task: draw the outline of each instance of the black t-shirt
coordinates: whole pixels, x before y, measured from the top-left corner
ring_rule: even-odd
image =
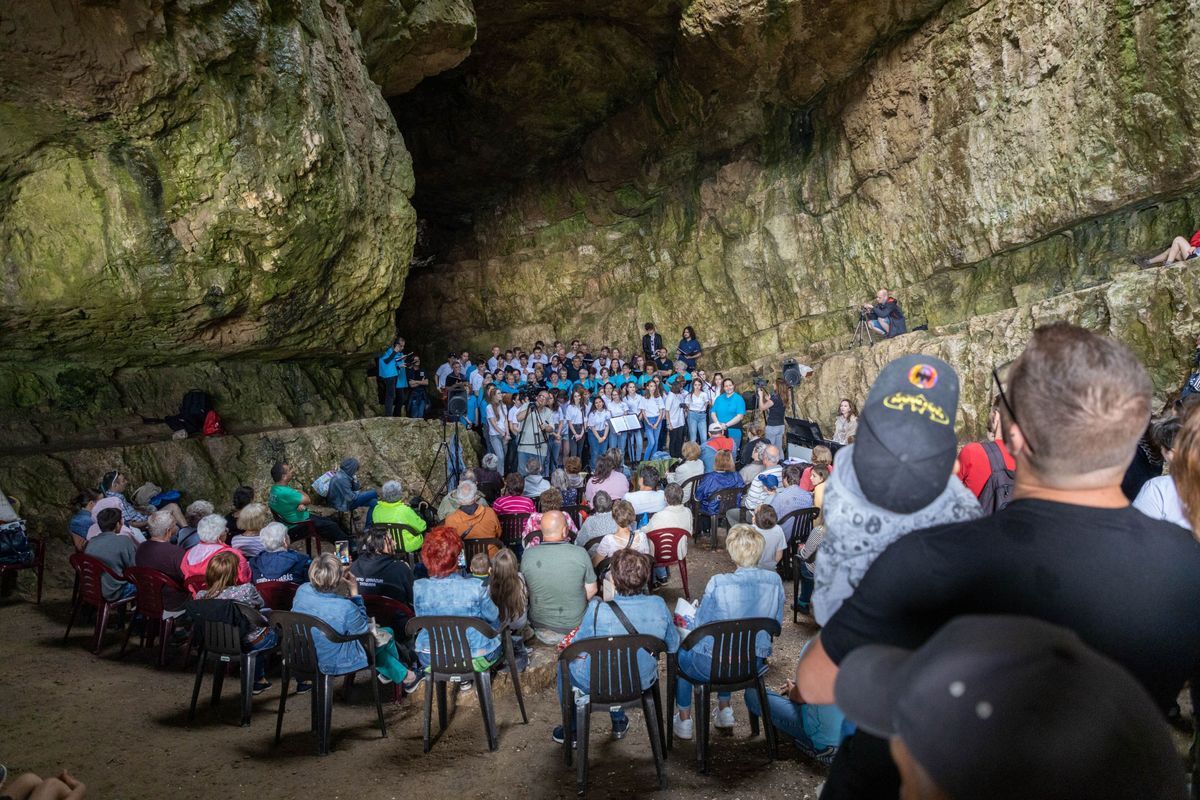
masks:
[[[765,424],[769,426],[781,426],[785,424],[785,410],[782,398],[778,393],[772,393],[768,396],[773,405],[767,412]]]
[[[468,383],[468,379],[464,376],[452,373],[447,375],[445,381],[445,386],[447,389],[456,385]]]
[[[1200,661],[1200,546],[1188,531],[1172,524],[1151,519],[1132,508],[1100,509],[1034,500],[1016,500],[997,515],[908,534],[889,546],[868,570],[860,585],[829,621],[820,636],[827,654],[837,664],[857,646],[875,642],[916,649],[953,617],[971,614],[1012,614],[1032,616],[1074,630],[1084,642],[1128,668],[1164,710],[1169,707]]]
[[[660,371],[671,372],[674,368],[673,362],[668,358],[663,358],[661,359],[655,359],[654,362],[657,370]]]
[[[410,386],[413,382],[427,379],[426,373],[421,367],[409,367],[407,370],[407,376]]]

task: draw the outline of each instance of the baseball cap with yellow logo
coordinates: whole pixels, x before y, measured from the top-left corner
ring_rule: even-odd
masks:
[[[914,353],[894,360],[883,369],[873,384],[861,413],[851,460],[864,495],[874,504],[897,513],[907,514],[916,512],[936,499],[946,487],[958,451],[954,427],[960,388],[957,374],[950,365],[938,358]]]

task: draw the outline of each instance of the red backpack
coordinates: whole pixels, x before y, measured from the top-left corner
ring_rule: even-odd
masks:
[[[205,416],[202,428],[202,434],[205,436],[222,435],[226,433],[220,417],[215,410],[209,410]]]

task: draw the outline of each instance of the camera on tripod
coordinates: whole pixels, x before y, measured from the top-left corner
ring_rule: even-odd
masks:
[[[766,378],[760,377],[753,377],[753,383],[757,388],[762,389],[766,388],[769,384],[769,382]]]

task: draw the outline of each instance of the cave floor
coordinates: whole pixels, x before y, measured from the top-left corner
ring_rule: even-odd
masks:
[[[281,746],[272,747],[279,678],[270,690],[255,698],[252,726],[240,729],[236,679],[227,679],[220,709],[208,709],[209,681],[205,680],[196,722],[189,727],[186,716],[195,671],[181,671],[178,659],[167,670],[155,670],[151,655],[135,651],[136,636],[124,661],[116,660],[120,640],[111,629],[99,659],[86,650],[93,626],[77,624],[67,645],[61,641],[68,612],[69,585],[64,575],[47,576],[47,593],[40,607],[17,595],[0,603],[0,648],[3,670],[0,680],[0,761],[15,773],[33,771],[46,777],[65,767],[89,786],[89,798],[150,798],[176,795],[242,797],[408,798],[413,796],[471,798],[545,798],[574,796],[574,769],[565,766],[549,734],[559,717],[549,650],[539,651],[523,677],[529,725],[522,725],[510,687],[497,687],[498,752],[489,753],[473,693],[451,701],[450,725],[427,756],[422,754],[420,694],[397,705],[384,702],[389,737],[381,740],[365,679],[357,682],[348,703],[335,694],[331,756],[319,759],[308,727],[308,699],[290,696]],[[738,693],[734,705],[738,723],[731,737],[714,731],[708,776],[698,773],[692,742],[678,742],[667,763],[669,790],[659,793],[642,713],[630,712],[631,730],[622,742],[609,739],[607,719],[593,717],[590,757],[590,797],[651,796],[702,798],[774,797],[814,798],[825,769],[805,758],[786,740],[780,743],[780,760],[768,765],[763,737],[750,739],[746,711]],[[775,651],[767,686],[778,688],[793,667],[801,647],[816,631],[812,624],[793,625],[789,611]],[[726,553],[693,548],[688,557],[690,587],[697,597],[712,573],[731,568]],[[660,591],[671,607],[682,593],[674,570],[670,586]]]

